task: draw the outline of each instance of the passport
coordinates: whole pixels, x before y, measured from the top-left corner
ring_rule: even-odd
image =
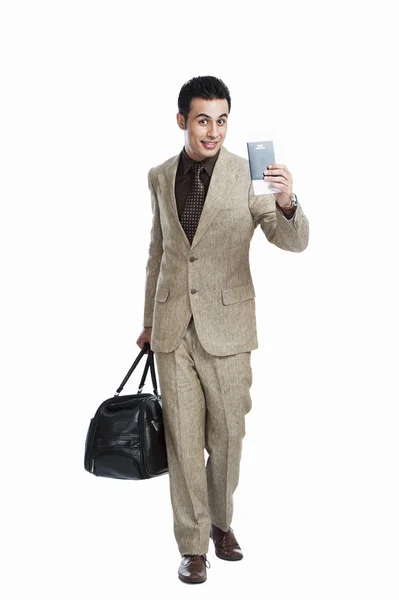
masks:
[[[253,185],[255,195],[275,193],[281,192],[281,190],[272,187],[272,183],[263,179],[264,175],[263,174],[269,164],[275,164],[275,157],[273,141],[247,142],[247,146],[250,170],[251,178]]]

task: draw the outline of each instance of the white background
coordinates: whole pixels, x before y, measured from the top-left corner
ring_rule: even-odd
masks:
[[[243,2],[207,2],[47,1],[26,2],[2,1],[0,15],[1,101],[2,413],[2,539],[7,561],[2,583],[6,598],[80,598],[187,597],[190,592],[211,598],[248,596],[273,600],[398,599],[398,292],[397,92],[397,38],[391,2]],[[294,177],[294,189],[310,222],[311,238],[305,253],[287,253],[269,244],[259,227],[254,234],[250,259],[256,294],[259,349],[253,352],[253,409],[249,414],[232,526],[246,556],[239,564],[218,560],[210,543],[208,582],[190,588],[176,578],[180,557],[173,535],[168,476],[144,482],[101,480],[83,470],[83,447],[88,423],[99,403],[112,396],[139,351],[136,340],[141,331],[145,272],[152,214],[146,176],[149,169],[181,151],[184,138],[175,121],[179,88],[192,76],[210,74],[222,78],[231,90],[232,106],[225,148],[245,157],[248,133],[272,129],[279,152],[275,161],[286,164]],[[125,393],[137,392],[139,373],[126,386]]]

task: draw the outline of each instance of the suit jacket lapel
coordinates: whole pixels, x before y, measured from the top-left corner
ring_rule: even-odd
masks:
[[[180,154],[172,158],[170,162],[158,176],[160,184],[165,200],[165,206],[169,215],[171,223],[175,229],[179,240],[183,243],[185,250],[190,248],[190,243],[181,225],[178,215],[175,194],[175,179],[179,161]]]
[[[198,243],[203,236],[220,209],[226,204],[226,200],[234,187],[235,181],[234,165],[231,159],[230,154],[222,145],[219,157],[214,167],[210,183],[204,205],[193,241],[191,245],[191,249]],[[180,154],[172,159],[170,163],[159,176],[160,184],[165,195],[167,209],[171,220],[180,238],[183,242],[186,249],[190,249],[190,244],[180,222],[178,215],[175,194],[175,180]]]

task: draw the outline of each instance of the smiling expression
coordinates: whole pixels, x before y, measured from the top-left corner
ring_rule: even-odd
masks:
[[[228,103],[226,99],[220,99],[208,100],[201,98],[193,98],[191,102],[186,125],[183,116],[179,112],[176,116],[178,125],[180,129],[184,130],[185,140],[185,149],[188,155],[196,161],[201,161],[216,154],[222,146],[227,132],[228,110]]]

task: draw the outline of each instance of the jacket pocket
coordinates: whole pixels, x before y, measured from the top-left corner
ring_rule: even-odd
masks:
[[[222,288],[222,301],[224,305],[228,305],[250,299],[255,298],[255,293],[254,286],[252,281],[251,281],[243,285],[226,288]]]
[[[156,290],[155,300],[161,302],[165,302],[167,299],[169,294],[170,288],[166,286],[160,285],[159,284]]]

